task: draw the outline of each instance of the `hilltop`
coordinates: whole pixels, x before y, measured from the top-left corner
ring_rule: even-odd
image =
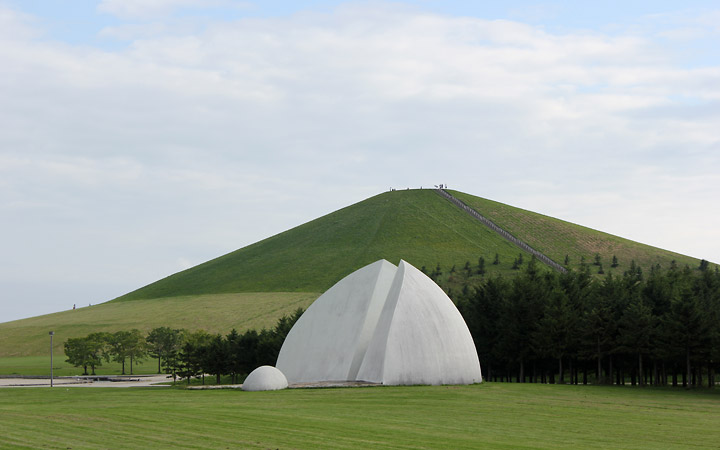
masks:
[[[479,222],[432,190],[393,191],[380,194],[246,247],[168,277],[116,299],[122,301],[178,296],[240,292],[322,292],[346,275],[363,266],[382,258],[396,264],[403,259],[420,268],[424,266],[429,273],[439,265],[446,274],[452,267],[461,268],[467,262],[476,265],[479,258],[484,257],[488,272],[510,273],[512,263],[521,253],[527,261],[531,256]],[[449,192],[512,234],[561,264],[568,258],[570,268],[578,268],[583,259],[590,265],[599,254],[606,273],[612,272],[612,256],[618,258],[618,271],[627,270],[632,260],[642,267],[658,265],[668,267],[673,260],[679,265],[699,266],[700,261],[694,258],[642,244],[561,220],[456,191]],[[497,254],[501,264],[491,264]]]
[[[481,255],[491,260],[497,252],[503,261],[510,261],[522,251],[489,229],[481,226],[471,217],[438,195],[434,190],[389,191],[375,196],[236,251],[178,273],[116,299],[122,301],[184,295],[212,294],[234,292],[322,292],[346,275],[357,269],[382,258],[396,264],[403,259],[419,268],[425,265],[430,271],[438,265],[446,269],[470,261],[476,262]]]

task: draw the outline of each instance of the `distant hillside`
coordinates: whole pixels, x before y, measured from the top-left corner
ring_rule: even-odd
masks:
[[[292,314],[297,308],[305,309],[320,295],[317,293],[249,293],[185,296],[129,302],[110,302],[0,324],[0,357],[46,355],[48,344],[48,330],[55,331],[54,347],[56,356],[61,356],[64,361],[63,344],[68,338],[84,336],[94,332],[112,332],[136,328],[145,333],[156,327],[184,328],[190,330],[202,329],[208,332],[226,334],[233,328],[239,330],[271,328],[280,316]],[[7,373],[1,366],[9,362],[0,360],[0,374]]]
[[[432,190],[405,190],[380,194],[236,251],[170,276],[112,301],[90,307],[0,324],[0,356],[33,355],[42,353],[47,340],[47,330],[56,330],[56,351],[62,352],[62,343],[69,337],[83,336],[91,332],[137,328],[146,331],[158,325],[225,333],[234,327],[240,331],[272,325],[279,317],[299,307],[306,307],[321,293],[352,271],[381,258],[397,264],[401,258],[420,268],[425,266],[429,273],[439,264],[443,272],[439,284],[448,289],[459,289],[466,283],[473,285],[480,279],[477,270],[478,258],[485,258],[488,275],[499,273],[513,277],[512,263],[521,253],[527,262],[531,257]],[[583,257],[595,274],[600,267],[592,265],[596,253],[600,255],[605,273],[626,271],[632,260],[647,270],[656,263],[667,269],[673,260],[680,266],[699,267],[697,259],[642,244],[553,218],[456,191],[449,192],[518,238],[562,264],[567,254],[570,268],[577,268]],[[620,265],[614,269],[610,267],[614,254]],[[491,264],[497,253],[500,263]],[[471,271],[462,270],[467,261]]]
[[[491,260],[497,252],[502,260],[509,261],[518,256],[520,250],[477,222],[468,215],[431,190],[408,190],[383,193],[226,255],[171,276],[119,298],[118,301],[176,296],[234,292],[303,291],[322,292],[346,275],[363,266],[382,258],[397,264],[401,258],[420,268],[425,265],[430,271],[439,263],[446,271],[454,264],[462,265],[467,261],[476,262],[481,255]]]
[[[432,190],[408,190],[383,193],[223,256],[178,273],[116,299],[121,301],[191,295],[243,292],[322,292],[344,276],[365,265],[382,258],[397,264],[401,258],[418,267],[426,266],[429,273],[439,264],[445,273],[454,265],[460,269],[467,261],[476,266],[479,257],[485,257],[488,271],[512,273],[511,264],[522,252],[526,261],[530,256],[481,224]],[[674,259],[678,265],[698,266],[700,260],[638,243],[560,220],[456,191],[449,192],[508,231],[561,264],[569,257],[569,267],[578,267],[583,257],[588,264],[594,263],[596,253],[600,255],[606,273],[611,272],[612,257],[616,256],[620,265],[616,270],[625,270],[633,259],[646,268],[657,263],[667,268]],[[501,265],[490,264],[497,252]]]
[[[687,265],[694,269],[699,266],[700,260],[677,253],[650,246],[547,216],[455,191],[449,192],[504,229],[556,261],[563,264],[567,255],[569,262],[569,267],[578,268],[583,257],[590,266],[595,262],[595,255],[599,253],[605,273],[613,272],[611,265],[614,255],[620,264],[615,271],[621,272],[628,269],[632,260],[642,267],[647,269],[658,264],[667,269],[673,260],[681,267]]]

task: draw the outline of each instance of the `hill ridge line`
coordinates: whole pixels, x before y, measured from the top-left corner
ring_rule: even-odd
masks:
[[[511,234],[460,200],[442,188],[436,188],[435,191],[442,196],[458,207],[464,210],[474,218],[499,234],[503,238],[535,256],[540,261],[554,269],[562,273],[566,273],[567,269],[553,260],[543,253],[533,248],[529,245]]]

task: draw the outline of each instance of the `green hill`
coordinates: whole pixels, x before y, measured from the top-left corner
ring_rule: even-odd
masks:
[[[667,269],[672,261],[682,267],[686,265],[694,268],[699,266],[701,260],[673,252],[657,248],[547,216],[456,191],[449,192],[501,227],[562,265],[567,255],[572,267],[579,267],[583,257],[588,264],[594,263],[596,254],[600,256],[606,273],[612,272],[611,264],[613,256],[617,257],[619,265],[617,271],[622,272],[628,269],[633,259],[640,267],[649,268],[658,264]]]
[[[489,271],[510,272],[513,260],[522,252],[527,259],[528,254],[502,238],[432,190],[388,191],[236,251],[178,273],[116,299],[120,301],[178,296],[238,292],[322,292],[349,273],[382,257],[396,264],[402,258],[419,268],[426,265],[429,273],[439,264],[445,273],[454,265],[459,269],[467,262],[476,265],[479,257],[484,257]],[[571,267],[577,267],[583,257],[587,263],[594,262],[596,253],[601,256],[606,272],[612,271],[610,267],[613,255],[619,259],[618,270],[626,270],[632,260],[643,267],[659,264],[667,268],[674,259],[678,265],[699,266],[699,260],[604,233],[557,219],[455,191],[449,192],[514,235],[561,264],[569,257]],[[497,252],[502,264],[495,266],[490,264]]]
[[[467,261],[476,269],[479,257],[485,258],[488,273],[516,274],[510,267],[521,252],[527,261],[531,257],[432,190],[406,190],[380,194],[241,249],[163,279],[109,302],[91,307],[0,324],[0,356],[44,354],[48,329],[56,330],[56,345],[61,354],[64,340],[94,331],[111,331],[134,328],[148,330],[159,325],[222,332],[269,326],[279,317],[300,307],[307,307],[317,295],[354,270],[381,258],[397,264],[401,258],[420,268],[425,266],[430,273],[439,264],[442,270],[441,284],[452,288],[468,281],[463,267]],[[574,224],[459,192],[450,191],[458,198],[517,237],[562,264],[567,254],[571,267],[577,267],[582,259],[591,264],[600,253],[606,273],[626,270],[632,260],[645,269],[656,264],[669,268],[672,260],[682,266],[698,267],[700,260],[634,242]],[[613,256],[618,258],[619,266],[612,270],[610,263]],[[497,253],[501,262],[497,265],[491,264]]]
[[[225,334],[233,328],[240,330],[268,328],[274,325],[277,318],[292,313],[299,307],[305,309],[318,297],[319,293],[245,293],[171,297],[161,299],[139,300],[132,302],[109,302],[0,324],[0,375],[4,374],[2,357],[43,355],[47,353],[49,329],[55,331],[55,350],[58,355],[63,354],[63,343],[67,338],[84,336],[93,332],[111,332],[136,328],[146,333],[155,327],[166,326],[172,328],[203,329],[209,332]]]
[[[430,189],[387,192],[342,209],[244,248],[171,276],[119,298],[119,301],[186,295],[238,292],[271,292],[324,291],[344,276],[361,267],[382,258],[397,264],[401,258],[420,268],[425,265],[430,271],[439,263],[446,271],[453,265],[461,265],[468,261],[476,262],[480,256],[492,259],[497,252],[503,261],[512,261],[521,251]]]

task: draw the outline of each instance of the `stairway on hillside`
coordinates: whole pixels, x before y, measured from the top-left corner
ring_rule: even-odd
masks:
[[[512,235],[508,232],[500,227],[489,219],[483,216],[474,209],[470,207],[460,200],[452,195],[444,189],[439,188],[435,191],[463,210],[513,244],[533,255],[540,261],[554,269],[562,273],[566,273],[567,269],[544,254],[532,248],[528,244]]]

